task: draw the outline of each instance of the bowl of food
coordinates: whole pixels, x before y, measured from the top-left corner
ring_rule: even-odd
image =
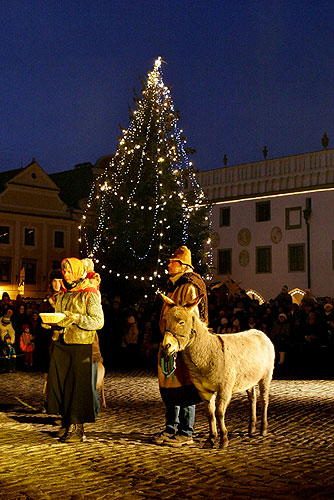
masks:
[[[41,318],[43,323],[45,324],[54,325],[58,324],[61,320],[65,318],[67,316],[63,313],[39,313],[39,315]]]

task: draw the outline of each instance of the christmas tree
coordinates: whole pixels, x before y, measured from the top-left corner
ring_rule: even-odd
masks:
[[[128,129],[123,129],[116,152],[109,165],[93,185],[80,228],[86,254],[96,262],[110,286],[120,294],[127,288],[127,293],[149,296],[166,282],[166,261],[178,247],[185,244],[191,249],[196,270],[203,274],[210,259],[210,248],[207,244],[209,233],[209,209],[203,192],[196,179],[194,168],[188,157],[190,151],[186,147],[186,140],[179,126],[179,116],[174,106],[170,90],[164,83],[161,66],[163,60],[159,57],[143,85],[141,99],[136,93],[134,99],[136,109],[130,109],[130,123]],[[96,219],[89,216],[96,213]]]

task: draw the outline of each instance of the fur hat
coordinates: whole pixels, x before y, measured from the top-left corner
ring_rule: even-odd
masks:
[[[278,317],[281,318],[285,318],[283,319],[287,320],[287,315],[284,313],[280,313]]]
[[[192,268],[193,270],[193,267],[191,259],[191,252],[186,246],[182,246],[178,248],[177,248],[173,255],[171,256],[169,260],[171,261],[175,260],[180,262],[184,265],[186,265]]]
[[[324,306],[324,309],[333,309],[333,307],[330,303],[326,303]]]

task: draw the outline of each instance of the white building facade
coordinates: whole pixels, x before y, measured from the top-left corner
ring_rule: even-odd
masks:
[[[229,274],[245,290],[254,290],[266,300],[275,297],[280,291],[283,285],[287,285],[289,290],[310,288],[315,296],[334,296],[334,148],[310,153],[232,166],[199,173],[197,178],[212,205],[213,281],[224,281]]]

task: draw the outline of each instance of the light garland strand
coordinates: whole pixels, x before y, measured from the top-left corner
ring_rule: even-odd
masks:
[[[191,164],[185,150],[185,140],[182,136],[183,130],[179,127],[170,90],[164,85],[161,64],[163,60],[159,57],[155,62],[153,71],[148,74],[146,87],[142,92],[142,98],[136,102],[137,110],[133,111],[128,130],[123,129],[117,150],[110,162],[92,185],[79,230],[79,241],[84,241],[87,255],[97,263],[103,236],[108,229],[108,213],[114,206],[114,199],[125,203],[127,213],[125,221],[126,240],[133,257],[139,261],[144,261],[152,250],[156,241],[157,257],[156,271],[150,276],[124,275],[124,279],[135,279],[152,281],[161,276],[159,269],[163,264],[160,259],[160,253],[164,246],[164,214],[172,197],[180,197],[182,212],[182,242],[187,243],[189,221],[194,213],[201,209],[206,202],[204,193],[197,180]],[[141,240],[140,250],[131,236],[130,225],[136,223],[135,213],[139,208],[150,225],[149,231],[151,235],[144,251]],[[138,189],[144,174],[144,168],[148,168],[151,161],[154,174],[153,203],[145,204],[136,200]],[[98,215],[93,239],[90,244],[88,229],[91,214],[94,210],[94,206],[98,206]],[[165,163],[173,180],[174,189],[167,197],[164,182]],[[152,129],[156,130],[156,157],[150,158],[151,152],[147,149]],[[191,184],[191,188],[196,202],[190,206],[188,202],[185,187],[187,178]],[[125,180],[133,186],[126,198],[121,193]],[[144,131],[145,119],[147,122],[144,143],[140,139]],[[209,261],[212,265],[212,247],[207,253]],[[116,244],[118,238],[114,235],[110,245]],[[138,167],[133,162],[140,155]],[[115,272],[117,277],[121,277],[120,273]],[[110,275],[115,271],[109,270]]]

